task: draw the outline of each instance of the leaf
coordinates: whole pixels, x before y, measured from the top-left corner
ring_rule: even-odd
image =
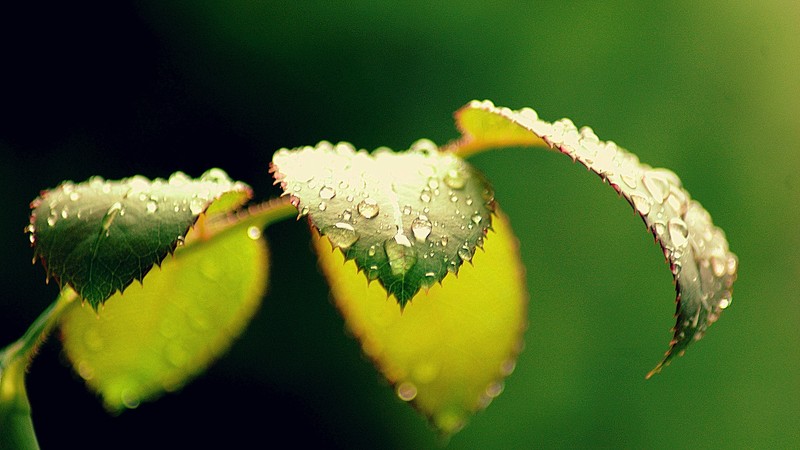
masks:
[[[369,280],[379,280],[389,294],[394,295],[402,308],[422,288],[429,289],[451,272],[457,273],[463,262],[471,260],[477,246],[481,246],[485,234],[491,224],[491,213],[494,203],[493,191],[486,179],[475,169],[456,156],[440,152],[432,142],[423,140],[416,143],[407,153],[394,153],[387,149],[377,150],[371,155],[364,150],[357,151],[349,144],[341,143],[334,146],[324,141],[315,147],[305,147],[292,150],[282,149],[274,154],[272,168],[276,179],[302,215],[308,215],[310,224],[324,235],[365,273]]]
[[[205,239],[198,229],[191,230],[186,238],[186,245],[176,250],[173,257],[166,259],[159,270],[153,270],[145,278],[142,286],[131,287],[106,304],[99,315],[89,308],[77,306],[66,312],[61,322],[62,340],[66,353],[74,368],[93,390],[99,393],[108,409],[114,411],[137,406],[140,402],[153,399],[167,391],[174,391],[203,371],[216,358],[227,350],[235,338],[241,333],[259,305],[266,288],[268,269],[268,254],[266,244],[260,237],[260,229],[243,220]]]
[[[673,338],[663,360],[648,374],[648,378],[659,371],[676,355],[681,355],[691,342],[699,340],[710,326],[731,303],[732,287],[737,275],[738,259],[730,250],[724,232],[713,224],[709,213],[684,188],[679,178],[671,171],[641,163],[635,155],[619,147],[612,141],[602,142],[589,127],[578,128],[568,119],[562,119],[552,124],[539,119],[535,111],[529,108],[516,111],[495,106],[489,101],[474,101],[456,112],[456,122],[464,137],[449,146],[450,152],[470,154],[483,149],[491,148],[503,142],[504,134],[508,134],[510,145],[546,145],[563,153],[598,175],[630,203],[659,243],[674,275],[677,295],[676,323]],[[519,136],[525,132],[533,136],[527,144]]]
[[[251,189],[243,183],[231,181],[221,169],[211,169],[194,181],[181,172],[173,174],[168,180],[158,179],[152,181],[140,175],[117,181],[108,181],[96,176],[81,184],[65,182],[54,189],[44,192],[31,203],[32,212],[27,229],[34,249],[34,260],[41,259],[48,277],[53,276],[62,285],[66,284],[73,288],[96,309],[117,291],[122,291],[134,280],[142,280],[154,264],[158,264],[183,241],[188,230],[203,212],[213,215],[234,209],[250,199]]]
[[[347,326],[359,340],[364,351],[393,386],[399,398],[412,403],[442,434],[449,435],[461,429],[472,414],[488,405],[504,388],[504,378],[513,371],[517,355],[523,346],[522,336],[527,324],[527,293],[523,266],[519,258],[517,241],[504,214],[497,210],[493,223],[493,231],[487,235],[484,251],[476,252],[471,264],[464,265],[457,277],[449,277],[425,293],[421,293],[403,310],[398,303],[387,301],[382,288],[358,275],[355,262],[345,260],[341,252],[331,250],[331,244],[315,233],[313,241],[320,258],[320,266],[329,282],[335,303],[345,319]]]

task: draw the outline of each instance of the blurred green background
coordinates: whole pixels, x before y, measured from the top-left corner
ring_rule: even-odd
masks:
[[[724,230],[741,264],[732,307],[687,354],[648,382],[643,379],[667,348],[674,313],[672,277],[658,248],[630,207],[597,179],[564,156],[540,150],[510,149],[476,156],[472,162],[488,175],[519,236],[531,294],[526,347],[502,395],[447,444],[448,449],[495,448],[800,448],[800,306],[797,302],[800,236],[800,5],[792,1],[708,2],[257,2],[240,0],[221,2],[106,2],[94,5],[21,3],[0,7],[0,176],[5,208],[0,220],[1,257],[0,344],[14,341],[55,297],[57,286],[44,284],[44,270],[29,263],[32,253],[24,233],[30,201],[44,188],[97,175],[114,179],[140,173],[152,178],[183,170],[193,177],[214,166],[252,185],[259,200],[277,195],[267,170],[272,153],[278,148],[344,140],[369,150],[384,145],[401,150],[422,136],[442,144],[457,136],[451,113],[470,100],[486,98],[515,109],[530,105],[549,122],[566,116],[637,154],[643,162],[672,169]],[[330,448],[438,449],[442,444],[419,415],[395,396],[344,330],[309,248],[307,227],[289,220],[266,230],[274,258],[269,293],[251,325],[226,356],[184,390],[112,418],[65,363],[56,338],[50,339],[30,369],[29,392],[42,448],[206,447],[224,441],[231,448],[269,448],[283,442]]]

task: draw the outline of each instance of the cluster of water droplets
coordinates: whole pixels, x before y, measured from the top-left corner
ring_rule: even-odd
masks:
[[[412,271],[423,287],[429,287],[441,279],[449,272],[457,272],[462,262],[472,260],[476,245],[481,246],[485,231],[490,226],[494,192],[479,174],[457,157],[439,151],[435,144],[428,140],[421,140],[414,143],[408,152],[396,153],[383,147],[370,154],[347,143],[332,144],[324,141],[314,147],[278,150],[272,160],[276,178],[299,211],[299,216],[309,215],[311,223],[350,259],[354,258],[369,280],[387,277],[403,278]]]
[[[579,162],[598,175],[629,201],[659,242],[676,280],[681,302],[681,311],[675,337],[678,342],[684,339],[699,339],[707,327],[717,319],[721,310],[727,308],[731,302],[732,285],[736,278],[738,259],[728,248],[728,243],[722,230],[714,226],[708,213],[683,187],[679,178],[671,171],[642,164],[635,155],[621,148],[611,141],[601,141],[589,126],[578,129],[569,118],[550,123],[539,120],[537,113],[528,107],[519,111],[496,107],[489,101],[475,101],[470,106],[499,114],[533,132],[547,144]]]

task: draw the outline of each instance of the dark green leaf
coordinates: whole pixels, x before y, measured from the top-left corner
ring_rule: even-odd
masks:
[[[422,288],[428,288],[440,281],[450,272],[456,273],[463,262],[471,260],[477,246],[481,246],[486,232],[490,226],[494,200],[492,188],[478,171],[456,156],[439,151],[433,143],[424,140],[417,143],[406,153],[395,153],[387,149],[376,150],[371,156],[366,150],[356,151],[351,145],[344,143],[333,145],[324,141],[315,147],[305,147],[292,150],[282,149],[274,155],[272,168],[286,195],[290,195],[301,216],[308,215],[310,222],[363,271],[369,280],[377,279],[402,307]]]
[[[217,214],[241,205],[251,196],[250,187],[238,182],[232,182],[224,172],[214,168],[195,181],[178,171],[167,180],[158,179],[152,181],[140,175],[117,181],[110,181],[95,177],[83,183],[64,182],[56,188],[43,193],[31,203],[32,212],[27,230],[34,248],[34,259],[39,258],[45,267],[48,277],[53,276],[61,284],[68,284],[95,308],[116,292],[124,290],[134,280],[142,280],[149,270],[182,243],[187,232],[202,213],[209,209],[209,214]],[[215,202],[221,205],[210,207]]]

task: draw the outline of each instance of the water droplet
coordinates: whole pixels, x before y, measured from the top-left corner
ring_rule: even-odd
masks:
[[[51,209],[47,218],[47,224],[52,227],[53,226],[57,223],[59,217],[57,213],[54,209]]]
[[[158,208],[158,207],[157,203],[151,200],[146,203],[146,212],[151,214],[156,212]]]
[[[653,224],[653,228],[658,236],[662,237],[665,235],[666,231],[666,224],[663,224],[665,223],[659,221],[655,221]]]
[[[336,194],[335,190],[331,187],[327,186],[324,186],[320,189],[319,194],[320,198],[327,200],[334,198]]]
[[[731,254],[730,254],[728,258],[726,266],[727,270],[727,274],[732,276],[736,273],[738,265],[738,259],[735,255]]]
[[[355,230],[352,225],[343,222],[339,222],[331,226],[325,227],[323,230],[323,234],[327,236],[332,243],[343,250],[347,250],[351,246],[358,240],[360,236]]]
[[[478,225],[482,221],[482,217],[479,213],[475,213],[471,218],[471,220],[474,224]]]
[[[473,201],[471,197],[467,197],[465,201],[465,202],[467,206],[471,206],[473,203]]]
[[[376,255],[377,250],[375,245],[371,245],[368,250],[368,256],[370,256],[371,257]]]
[[[458,249],[458,256],[464,261],[469,261],[471,260],[473,255],[472,252],[469,247],[466,243]]]
[[[105,215],[102,221],[102,229],[108,232],[110,227],[114,220],[121,211],[123,211],[123,208],[120,202],[115,202],[108,210]]]
[[[642,177],[645,187],[659,204],[663,203],[669,194],[670,190],[669,180],[660,172],[651,170],[645,173]]]
[[[686,224],[682,219],[678,218],[672,218],[668,223],[669,234],[673,245],[679,249],[685,247],[688,241],[688,228]]]
[[[72,201],[76,201],[80,199],[81,197],[80,193],[72,191],[69,195],[69,199]]]
[[[206,201],[198,197],[194,197],[190,202],[189,207],[192,215],[197,215],[201,214],[204,210],[206,205]]]
[[[261,235],[261,231],[258,227],[254,226],[250,226],[247,231],[247,234],[249,238],[253,240],[257,240],[260,239]]]
[[[412,207],[409,205],[405,205],[402,210],[403,214],[408,215],[410,215],[412,211]]]
[[[368,280],[374,280],[378,278],[379,274],[379,270],[378,266],[373,264],[368,267],[366,273]]]
[[[638,194],[631,194],[630,198],[634,206],[640,215],[645,216],[649,213],[651,208],[651,204],[650,200],[643,196]]]
[[[411,401],[416,397],[417,393],[417,388],[412,382],[405,381],[397,385],[396,391],[397,395],[401,400],[406,401]]]
[[[401,234],[397,234],[392,238],[386,241],[384,246],[389,262],[390,267],[394,275],[404,275],[416,262],[417,258],[416,253],[412,247],[411,243],[405,235]]]
[[[300,217],[305,216],[309,213],[309,207],[306,205],[305,204],[299,212]]]
[[[422,215],[417,218],[413,220],[411,224],[411,228],[412,232],[417,240],[421,242],[424,242],[430,234],[432,230],[432,225],[430,221],[426,216]]]
[[[181,235],[178,235],[176,239],[176,245],[179,247],[183,247],[181,246],[185,245],[185,237]]]
[[[453,189],[459,190],[464,188],[466,181],[465,176],[457,169],[451,169],[447,171],[444,177],[444,183],[449,187]]]
[[[724,296],[720,299],[719,306],[721,309],[725,309],[730,306],[732,299],[729,293],[726,292]]]
[[[420,200],[426,203],[430,202],[432,199],[431,191],[430,189],[426,187],[422,191],[420,195]]]
[[[619,174],[622,180],[629,188],[634,189],[637,187],[637,181],[635,175],[630,172],[626,171],[624,171]]]
[[[485,392],[486,396],[490,398],[495,398],[499,396],[503,392],[504,388],[504,384],[501,382],[493,382],[486,387]]]
[[[325,211],[327,208],[327,203],[323,201],[319,203],[318,208],[321,211]]]
[[[439,187],[439,183],[437,179],[435,178],[430,178],[427,184],[430,189],[438,189]]]
[[[379,207],[377,203],[374,199],[368,198],[364,198],[357,206],[357,211],[364,217],[368,219],[373,218],[378,215],[379,211]]]
[[[447,235],[443,235],[441,238],[440,242],[443,247],[446,247],[448,243],[449,239]]]
[[[352,213],[350,209],[345,209],[342,214],[342,219],[346,221],[350,221],[352,217]]]

